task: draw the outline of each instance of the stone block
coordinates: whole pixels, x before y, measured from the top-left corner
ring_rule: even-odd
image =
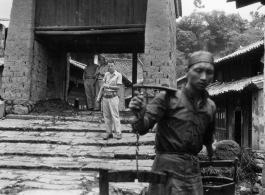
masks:
[[[12,113],[14,114],[23,115],[27,115],[29,112],[28,108],[27,107],[27,106],[18,105],[14,105],[13,108]]]
[[[3,77],[13,77],[14,76],[14,72],[10,71],[6,70],[8,71],[4,71],[3,73]]]
[[[13,105],[13,100],[6,100],[5,103],[7,105]]]
[[[23,77],[24,76],[24,72],[20,71],[21,72],[14,72],[14,77]]]
[[[30,102],[29,101],[28,99],[16,99],[18,100],[13,100],[13,104],[18,105],[26,105]]]
[[[6,107],[5,105],[5,110],[6,114],[11,114],[12,112],[12,110],[13,106],[11,105],[7,105]]]

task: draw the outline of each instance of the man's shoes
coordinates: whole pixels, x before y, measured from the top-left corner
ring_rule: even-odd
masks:
[[[118,140],[122,139],[122,134],[117,134],[116,137],[117,141]]]
[[[103,138],[103,140],[107,140],[111,138],[113,138],[113,134],[106,134]]]

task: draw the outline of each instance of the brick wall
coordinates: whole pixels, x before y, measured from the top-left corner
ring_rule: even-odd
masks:
[[[44,46],[40,43],[36,41],[34,41],[34,50],[32,70],[32,75],[31,92],[30,96],[31,95],[30,99],[34,101],[42,100],[46,98],[46,94],[47,88],[46,89],[47,83],[47,70],[49,59],[49,53],[45,46]]]
[[[13,3],[11,13],[11,17],[7,39],[5,54],[5,66],[2,79],[3,83],[1,91],[1,95],[6,99],[17,100],[30,100],[31,76],[31,72],[33,56],[33,47],[34,33],[33,31],[34,25],[35,7],[34,0],[13,0]]]
[[[152,84],[161,85],[165,83],[170,84],[170,86],[176,86],[175,82],[176,78],[176,26],[175,22],[176,18],[175,11],[174,0],[151,0],[153,1],[148,1],[148,5],[146,22],[145,39],[145,54],[143,55],[144,59],[143,73],[144,79],[144,84]]]

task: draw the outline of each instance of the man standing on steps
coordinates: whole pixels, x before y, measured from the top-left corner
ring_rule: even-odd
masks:
[[[189,59],[187,77],[187,85],[175,93],[165,92],[160,93],[147,105],[143,96],[135,96],[130,102],[129,107],[134,114],[139,117],[133,125],[133,129],[141,135],[146,133],[157,123],[155,147],[156,149],[156,156],[152,167],[152,171],[157,171],[161,172],[168,170],[173,172],[173,183],[172,194],[185,195],[203,195],[203,188],[200,171],[199,161],[197,155],[201,150],[203,145],[205,145],[210,159],[213,154],[213,134],[215,130],[215,117],[216,107],[214,102],[209,99],[206,87],[212,82],[214,73],[213,57],[211,53],[203,51],[199,51],[192,54]],[[150,184],[149,189],[149,195],[155,195],[161,194],[162,186]]]
[[[115,64],[113,60],[109,60],[111,61],[108,61],[108,68],[109,72],[106,72],[102,82],[105,83],[101,86],[104,88],[103,95],[103,114],[105,122],[106,128],[106,135],[102,139],[106,140],[113,137],[112,130],[112,123],[114,127],[114,131],[116,135],[116,139],[121,139],[122,137],[121,130],[121,126],[119,116],[119,104],[118,89],[119,91],[121,84],[122,86],[122,75],[118,72],[115,69]],[[99,101],[99,98],[96,100]]]
[[[87,103],[88,110],[93,110],[94,108],[95,101],[95,97],[94,86],[93,86],[95,78],[95,73],[98,66],[99,65],[94,64],[92,59],[88,59],[88,64],[84,70],[83,77],[84,84],[85,90],[86,95]]]
[[[105,59],[103,55],[99,55],[99,66],[96,71],[95,76],[98,79],[95,82],[96,93],[96,97],[97,97],[101,87],[104,83],[103,84],[103,79],[105,75],[106,72],[108,72],[108,64],[107,64]],[[93,110],[97,111],[100,111],[101,109],[101,101],[96,101],[95,109]]]

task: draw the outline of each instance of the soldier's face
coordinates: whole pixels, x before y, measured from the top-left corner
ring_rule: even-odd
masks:
[[[189,84],[194,88],[198,90],[203,90],[212,82],[214,74],[214,67],[211,63],[201,62],[196,64],[195,64],[190,67],[187,74],[188,84]]]
[[[88,60],[88,64],[90,65],[94,62],[92,60]]]
[[[115,67],[114,63],[108,63],[108,66],[109,72],[113,73],[115,71]]]
[[[99,58],[99,62],[100,64],[104,64],[105,62],[104,58]]]

